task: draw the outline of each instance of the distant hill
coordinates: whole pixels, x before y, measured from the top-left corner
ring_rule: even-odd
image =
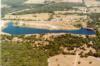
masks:
[[[49,12],[58,11],[56,10],[61,11],[68,9],[73,9],[74,5],[75,7],[78,6],[84,6],[86,5],[79,3],[81,4],[77,3],[52,3],[48,4],[36,4],[32,5],[31,3],[30,7],[31,5],[30,10],[18,13],[15,14],[29,14],[37,12]]]
[[[2,4],[10,5],[11,6],[16,5],[20,5],[24,3],[24,2],[28,0],[2,0],[1,3]]]
[[[57,10],[61,10],[59,11],[63,10],[70,9],[77,6],[80,7],[86,6],[87,5],[91,6],[91,3],[87,3],[86,4],[83,2],[87,2],[91,0],[2,0],[1,3],[2,4],[8,6],[10,7],[6,7],[4,6],[2,9],[2,10],[1,14],[4,15],[12,12],[21,10],[25,9],[29,9],[31,10],[19,13],[20,14],[30,13],[37,12],[51,12]],[[99,0],[97,0],[98,1],[99,1],[98,3],[95,2],[97,1],[96,0],[92,0],[94,1],[92,3],[93,3],[92,6],[94,5],[100,3],[100,1]],[[34,3],[30,3],[32,4],[25,3],[27,2],[36,2]],[[45,1],[50,1],[48,3]],[[39,3],[37,2],[40,1]],[[40,3],[43,2],[45,3]]]

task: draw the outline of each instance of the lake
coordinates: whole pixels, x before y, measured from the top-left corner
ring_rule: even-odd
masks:
[[[14,23],[9,23],[7,27],[2,30],[3,32],[15,35],[29,34],[38,34],[51,33],[67,33],[78,34],[87,35],[91,35],[95,34],[95,31],[89,29],[89,30],[85,28],[82,28],[78,30],[54,30],[40,29],[34,28],[20,27],[16,27],[12,24]]]

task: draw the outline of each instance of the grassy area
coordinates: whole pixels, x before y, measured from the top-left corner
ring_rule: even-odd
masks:
[[[20,5],[24,3],[24,2],[28,0],[2,0],[1,3],[3,4],[12,5],[10,6],[16,5]]]
[[[30,4],[30,5],[27,5],[27,6],[29,6],[29,8],[33,8],[30,10],[29,11],[23,11],[24,12],[16,13],[16,14],[20,14],[21,15],[21,14],[41,13],[41,12],[53,12],[53,11],[62,11],[65,10],[65,9],[68,10],[68,9],[74,9],[73,7],[75,6],[84,6],[82,4],[79,4],[80,3],[76,4],[76,3],[50,3],[50,4]],[[25,6],[26,6],[26,5]]]
[[[7,42],[3,42],[1,46],[2,51],[1,49],[2,57],[1,55],[2,59],[2,66],[47,66],[48,65],[47,60],[48,56],[44,51],[44,50],[36,48],[33,48],[31,44],[25,43],[16,43],[12,42],[14,43],[10,42],[9,43]]]
[[[18,36],[12,36],[14,35],[10,36],[3,35],[1,36],[3,41],[3,39],[7,39],[11,40],[15,37],[21,38],[24,39],[22,40],[27,42],[12,42],[13,41],[5,42],[7,41],[2,42],[1,47],[2,51],[1,49],[2,57],[2,66],[46,66],[48,65],[47,61],[48,57],[50,57],[58,54],[63,53],[62,49],[59,48],[63,47],[67,47],[70,49],[68,50],[73,50],[73,48],[82,46],[83,44],[87,44],[87,46],[89,42],[92,41],[93,41],[94,45],[93,43],[93,46],[96,50],[97,52],[95,54],[91,54],[91,53],[87,55],[91,55],[90,54],[96,57],[100,57],[100,32],[97,31],[96,33],[97,37],[95,38],[89,38],[87,35],[87,38],[84,38],[76,36],[72,36],[71,34],[67,34],[59,36],[54,38],[53,37],[51,38],[55,40],[54,41],[46,40],[43,39],[43,35],[40,35],[41,38],[36,38],[36,36],[29,36],[25,37],[24,35]],[[49,45],[37,47],[33,47],[34,43],[34,41],[48,41],[49,43]],[[27,41],[28,39],[28,43]]]

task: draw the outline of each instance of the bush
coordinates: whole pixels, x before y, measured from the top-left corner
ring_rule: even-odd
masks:
[[[89,64],[92,64],[92,61],[90,61]]]
[[[80,60],[79,62],[78,60],[78,64],[81,64]]]

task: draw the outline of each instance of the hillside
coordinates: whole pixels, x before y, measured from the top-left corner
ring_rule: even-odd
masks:
[[[69,9],[73,9],[74,5],[76,7],[81,6],[85,6],[85,5],[77,3],[51,3],[49,4],[31,4],[29,5],[31,6],[27,5],[28,9],[29,9],[31,10],[21,12],[19,13],[15,13],[18,14],[30,14],[36,12],[50,12],[57,11],[61,11]]]

